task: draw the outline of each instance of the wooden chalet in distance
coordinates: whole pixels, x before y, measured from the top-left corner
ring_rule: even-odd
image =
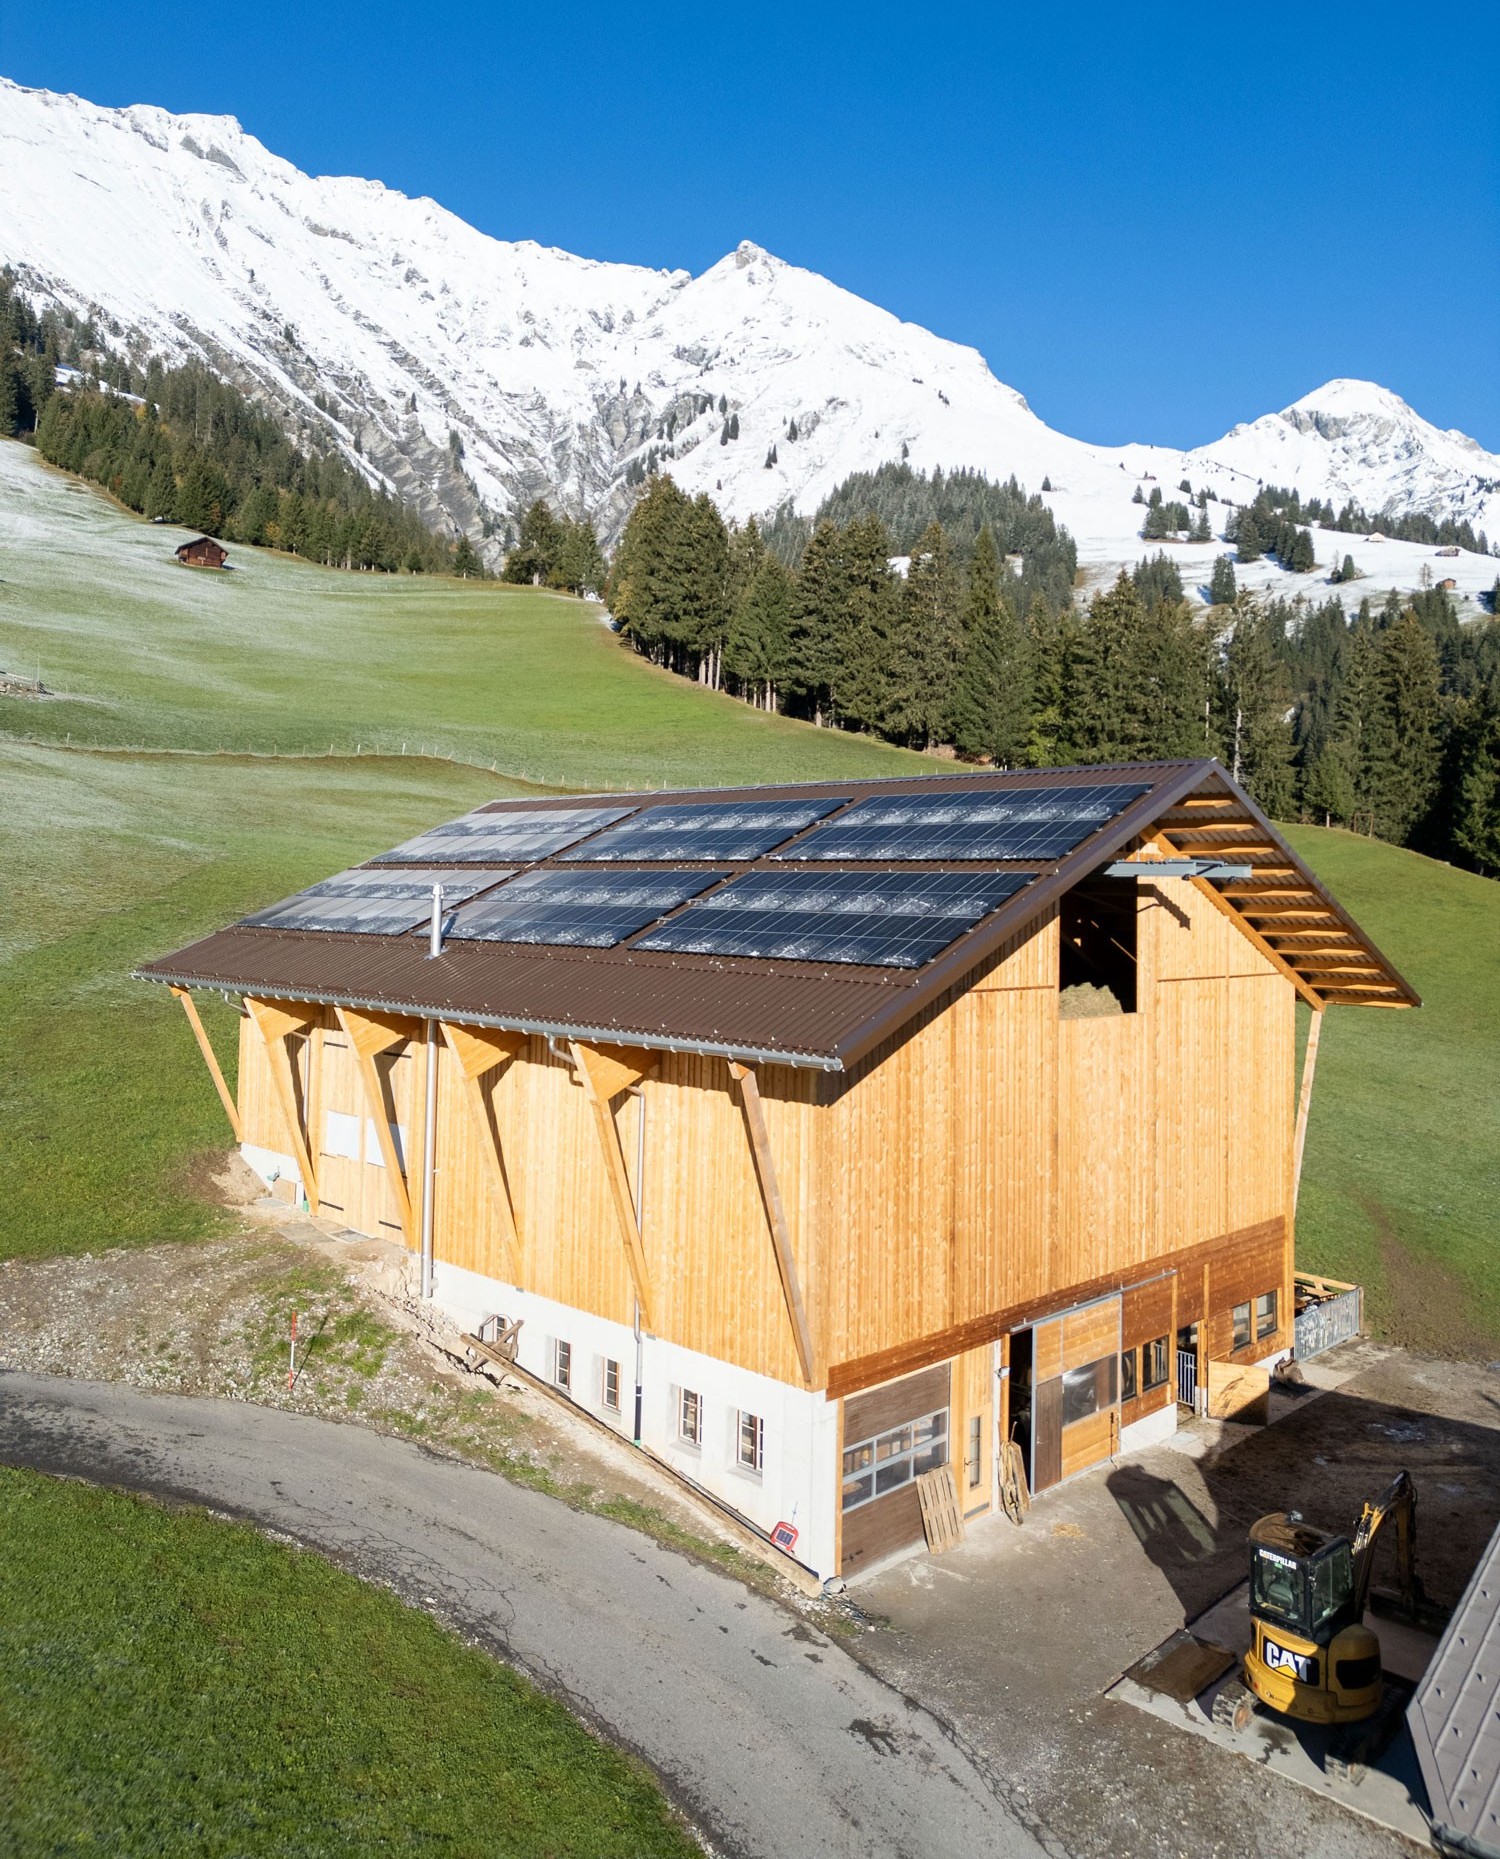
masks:
[[[227,565],[228,552],[218,541],[208,537],[200,537],[179,545],[174,552],[177,560],[187,566],[221,569]]]
[[[494,803],[140,970],[182,995],[213,989],[242,1001],[238,1102],[218,1080],[244,1154],[265,1179],[291,1182],[313,1212],[420,1252],[425,1291],[470,1329],[497,1315],[521,1324],[518,1361],[627,1437],[643,1443],[766,1533],[789,1524],[797,1557],[822,1576],[861,1572],[923,1540],[915,1477],[949,1462],[966,1514],[996,1505],[998,1441],[1018,1438],[1036,1489],[1168,1433],[1210,1364],[1268,1364],[1288,1352],[1293,1320],[1294,1004],[1379,1007],[1416,1005],[1415,994],[1215,762],[998,773],[966,771],[881,781]]]

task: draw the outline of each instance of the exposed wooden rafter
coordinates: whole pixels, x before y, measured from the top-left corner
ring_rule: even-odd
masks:
[[[442,1034],[457,1064],[460,1073],[465,1100],[499,1215],[502,1238],[510,1262],[512,1284],[523,1286],[524,1255],[517,1218],[496,1124],[492,1120],[482,1081],[485,1075],[515,1058],[526,1044],[526,1035],[468,1028],[441,1021]]]
[[[305,1133],[297,1103],[297,1087],[291,1053],[286,1041],[290,1035],[307,1030],[314,1022],[318,1009],[296,1003],[282,1003],[245,996],[245,1007],[265,1046],[273,1086],[307,1196],[310,1211],[316,1214],[320,1203],[316,1172],[310,1155],[310,1133]]]
[[[170,991],[181,1003],[231,1126],[236,1142],[243,1142],[243,1131],[238,1109],[189,991],[185,988],[173,985]]]
[[[589,1100],[624,1247],[644,1327],[650,1332],[656,1328],[654,1300],[634,1198],[610,1101],[617,1093],[650,1074],[660,1060],[659,1053],[627,1054],[627,1049],[590,1046],[573,1040],[569,1046],[577,1076]]]
[[[809,1388],[818,1385],[821,1375],[801,1292],[800,1283],[755,1071],[746,1065],[730,1061],[729,1072],[738,1085],[741,1106],[794,1341],[805,1382]]]
[[[1219,911],[1240,927],[1261,952],[1293,985],[1301,997],[1315,1010],[1320,1010],[1322,1003],[1314,989],[1289,961],[1228,901],[1222,897],[1216,887],[1200,877],[1189,880],[1199,893],[1209,899]]]
[[[368,1116],[373,1124],[404,1237],[409,1247],[416,1243],[414,1218],[408,1180],[393,1132],[393,1105],[388,1107],[385,1092],[375,1060],[380,1054],[412,1039],[416,1030],[412,1022],[393,1015],[361,1013],[341,1006],[334,1008],[340,1025],[355,1054],[366,1099]]]

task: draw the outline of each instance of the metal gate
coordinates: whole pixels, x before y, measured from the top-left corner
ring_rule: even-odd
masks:
[[[1177,1353],[1177,1399],[1179,1403],[1197,1411],[1197,1351],[1178,1348]]]

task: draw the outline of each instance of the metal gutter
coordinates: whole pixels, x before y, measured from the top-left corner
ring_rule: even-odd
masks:
[[[259,998],[341,1006],[361,1011],[423,1019],[434,1018],[510,1032],[731,1059],[746,1063],[768,1063],[829,1072],[846,1069],[840,1055],[804,1053],[650,1034],[617,1027],[602,1027],[455,1011],[424,1004],[324,990],[301,989],[269,984],[264,988],[203,981],[202,976],[131,970],[132,979],[224,995],[249,994]]]

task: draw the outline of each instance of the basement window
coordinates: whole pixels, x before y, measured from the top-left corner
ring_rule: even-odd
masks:
[[[611,1359],[604,1359],[602,1368],[601,1403],[607,1410],[618,1412],[620,1408],[619,1362]]]
[[[1111,1017],[1137,1011],[1137,936],[1138,902],[1136,880],[1102,880],[1073,887],[1060,901],[1059,968],[1060,1012],[1063,1018]]]
[[[569,1391],[572,1385],[571,1362],[571,1343],[563,1340],[556,1340],[554,1346],[554,1382],[562,1390]]]
[[[680,1389],[678,1433],[681,1440],[694,1446],[701,1444],[702,1428],[702,1398],[697,1392]]]
[[[737,1463],[743,1469],[758,1473],[763,1469],[764,1425],[762,1417],[740,1410],[738,1417],[738,1438]]]

